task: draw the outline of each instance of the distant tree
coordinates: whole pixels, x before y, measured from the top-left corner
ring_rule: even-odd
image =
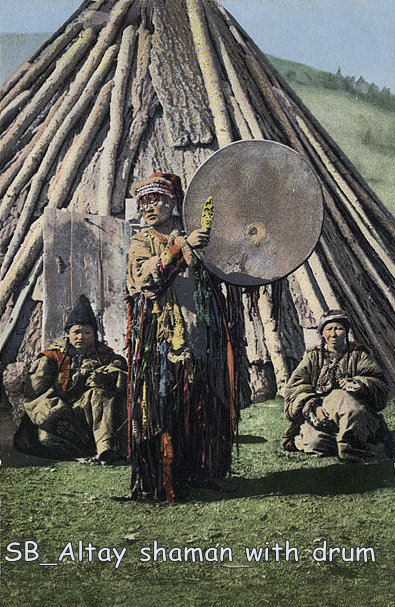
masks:
[[[390,109],[395,110],[395,97],[391,92],[389,88],[390,87],[383,87],[379,94],[380,98],[380,105],[383,107]]]
[[[338,68],[335,76],[333,76],[333,80],[334,88],[342,90],[344,87],[343,77],[341,73],[341,70],[340,65]]]
[[[285,61],[281,62],[273,58],[278,69],[289,82],[309,85],[334,90],[341,90],[351,94],[356,97],[386,109],[395,110],[395,96],[388,87],[384,87],[381,91],[376,84],[369,83],[361,76],[357,77],[348,75],[342,76],[340,65],[337,69],[336,74],[321,71],[305,66],[298,66],[297,69],[291,64]],[[371,134],[367,133],[367,140],[370,140]]]
[[[345,76],[347,77],[343,78],[344,89],[350,92],[355,92],[356,88],[355,83],[356,85],[355,76]]]
[[[356,87],[357,92],[363,96],[367,94],[369,84],[368,86],[368,84],[365,79],[361,76],[360,76],[355,85]]]

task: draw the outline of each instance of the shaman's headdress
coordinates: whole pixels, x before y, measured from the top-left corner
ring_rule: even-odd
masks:
[[[181,183],[181,179],[177,174],[157,172],[152,174],[149,178],[134,183],[131,187],[130,192],[131,196],[137,198],[137,204],[139,207],[139,202],[144,195],[152,193],[160,193],[168,196],[174,200],[178,211],[181,213],[182,205],[184,194]]]

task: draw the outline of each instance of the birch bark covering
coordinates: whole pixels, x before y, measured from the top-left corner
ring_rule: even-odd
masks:
[[[159,170],[179,173],[185,189],[199,165],[220,147],[240,138],[267,138],[290,146],[307,159],[320,181],[325,196],[325,219],[321,240],[304,266],[282,281],[280,296],[274,287],[262,289],[257,300],[259,313],[245,318],[257,393],[272,394],[276,387],[280,391],[303,351],[303,339],[310,344],[319,316],[329,308],[344,307],[350,315],[354,337],[366,343],[389,376],[395,373],[393,353],[394,256],[395,226],[391,216],[346,157],[235,20],[215,0],[86,0],[64,25],[0,88],[0,238],[2,263],[0,289],[0,312],[4,315],[2,349],[19,342],[19,350],[13,346],[1,359],[8,364],[24,365],[29,346],[27,337],[41,332],[41,305],[33,304],[32,293],[39,276],[43,249],[42,214],[46,207],[124,217],[126,196],[133,181]],[[107,283],[106,289],[123,305],[123,293],[116,294]],[[14,338],[25,331],[25,339]],[[31,314],[31,328],[26,319]]]
[[[220,77],[217,60],[214,54],[212,43],[210,38],[205,15],[203,3],[201,0],[186,0],[186,4],[195,50],[203,77],[204,82],[214,122],[214,126],[219,147],[225,146],[233,141],[232,127],[225,101],[221,87]]]
[[[111,215],[112,201],[112,194],[114,181],[116,157],[121,138],[124,118],[125,98],[135,40],[134,31],[133,27],[129,26],[124,31],[117,61],[117,65],[114,80],[114,87],[112,93],[110,111],[110,125],[108,134],[105,142],[100,164],[100,178],[98,194],[101,215]]]
[[[208,107],[204,84],[196,55],[193,48],[192,34],[184,2],[175,4],[169,3],[159,4],[153,18],[154,32],[152,38],[152,44],[150,72],[154,88],[162,108],[171,146],[185,146],[191,143],[198,145],[212,142],[214,128],[212,116]]]

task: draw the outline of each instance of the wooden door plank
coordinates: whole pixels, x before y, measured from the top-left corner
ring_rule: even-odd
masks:
[[[67,315],[72,303],[70,288],[71,273],[70,262],[71,258],[70,241],[70,214],[66,211],[54,209],[47,209],[44,214],[43,238],[44,242],[43,298],[43,317],[42,348],[48,347],[50,343],[63,334],[63,330]]]
[[[46,217],[44,231],[44,304],[45,310],[43,326],[44,346],[63,334],[63,328],[71,308],[78,296],[83,293],[89,298],[99,326],[99,338],[119,353],[123,352],[127,322],[124,295],[126,291],[126,270],[128,249],[132,231],[128,222],[110,217],[102,217],[80,213],[70,213],[66,211],[51,210]]]

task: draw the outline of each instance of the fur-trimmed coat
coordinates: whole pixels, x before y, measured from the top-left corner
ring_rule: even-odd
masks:
[[[348,379],[348,385],[345,389],[353,394],[370,412],[380,412],[386,405],[388,394],[388,387],[383,372],[364,346],[358,343],[350,343],[348,351],[337,357],[331,357],[327,351],[319,345],[308,351],[291,376],[285,389],[284,411],[287,419],[291,422],[284,434],[284,441],[291,439],[299,433],[300,426],[305,420],[307,414],[322,400],[323,396],[340,387],[338,382],[341,377]]]
[[[117,443],[117,428],[126,418],[126,389],[127,365],[124,358],[114,353],[112,349],[99,342],[79,357],[74,349],[70,348],[68,338],[60,338],[40,354],[36,363],[26,381],[25,389],[24,406],[28,419],[23,419],[20,429],[16,436],[16,449],[39,455],[50,455],[66,457],[87,454],[113,447],[112,443]]]

